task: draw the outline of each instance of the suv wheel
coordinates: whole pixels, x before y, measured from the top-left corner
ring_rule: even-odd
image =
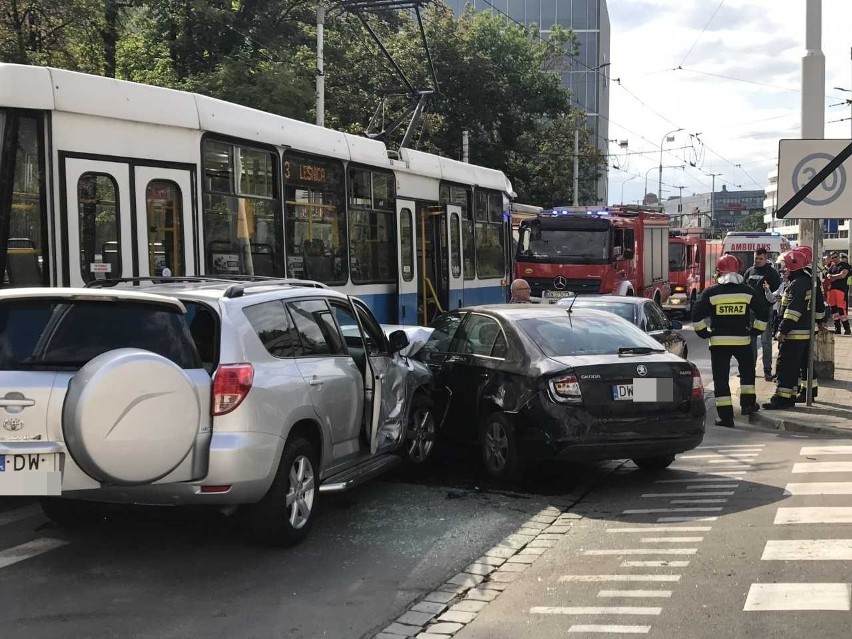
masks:
[[[299,543],[307,536],[316,513],[318,490],[318,472],[317,455],[310,443],[303,438],[296,438],[287,444],[283,452],[276,476],[267,494],[258,502],[249,506],[248,519],[252,536],[259,541],[272,545],[289,546]]]
[[[663,470],[673,463],[675,459],[675,455],[666,455],[662,456],[659,456],[633,459],[633,461],[639,468],[647,470]]]
[[[507,416],[500,412],[494,412],[486,418],[480,429],[480,445],[483,461],[490,476],[499,482],[512,482],[519,479],[522,475],[524,470],[524,460],[521,453],[516,431],[512,422]]]
[[[422,392],[417,392],[413,398],[406,435],[405,452],[405,461],[412,466],[422,466],[432,459],[432,453],[435,447],[437,434],[437,429],[434,412],[435,405],[433,400]]]

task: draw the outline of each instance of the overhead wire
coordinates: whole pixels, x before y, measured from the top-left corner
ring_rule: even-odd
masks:
[[[711,23],[723,5],[726,0],[721,0],[719,4],[704,26],[699,34],[696,38],[689,50],[683,59],[680,66],[684,64],[691,54],[701,38],[704,34]]]

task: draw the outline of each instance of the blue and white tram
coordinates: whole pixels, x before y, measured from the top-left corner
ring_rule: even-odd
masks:
[[[382,143],[194,94],[49,68],[0,64],[0,283],[6,286],[60,285],[79,286],[96,279],[196,275],[242,275],[309,278],[365,299],[383,322],[423,324],[441,310],[506,300],[508,215],[513,188],[504,173],[407,149],[390,153]]]

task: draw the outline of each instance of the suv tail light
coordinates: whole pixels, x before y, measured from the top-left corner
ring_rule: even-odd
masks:
[[[582,404],[582,395],[577,377],[573,373],[556,377],[549,380],[549,386],[552,398],[557,402],[561,403]]]
[[[691,399],[703,399],[704,395],[704,389],[702,379],[699,370],[695,365],[691,365],[692,369],[692,384]]]
[[[218,367],[213,376],[213,387],[212,416],[218,416],[224,415],[236,409],[248,394],[253,384],[253,365],[245,363],[240,364],[223,364]]]

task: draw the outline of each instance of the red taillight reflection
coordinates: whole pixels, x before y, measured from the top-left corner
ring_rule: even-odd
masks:
[[[213,385],[212,412],[213,416],[219,416],[227,414],[237,408],[247,395],[253,385],[253,368],[251,364],[223,364],[218,367],[213,377]]]
[[[232,485],[202,485],[200,488],[200,492],[205,494],[209,494],[226,493],[230,491]]]
[[[701,376],[699,370],[694,365],[692,368],[692,385],[691,398],[696,399],[703,399],[704,395],[704,390]]]

